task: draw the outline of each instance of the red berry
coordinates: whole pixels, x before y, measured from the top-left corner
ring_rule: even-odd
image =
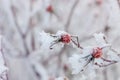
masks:
[[[65,71],[68,70],[68,65],[66,64],[64,64],[63,68]]]
[[[101,0],[96,0],[96,4],[101,5],[103,1]]]
[[[46,10],[46,11],[51,12],[53,12],[53,7],[50,5],[49,5]]]
[[[61,42],[65,43],[69,43],[71,40],[71,36],[67,34],[63,35],[61,37]]]
[[[102,55],[102,49],[98,47],[95,49],[93,49],[93,54],[91,55],[95,58],[100,58]]]

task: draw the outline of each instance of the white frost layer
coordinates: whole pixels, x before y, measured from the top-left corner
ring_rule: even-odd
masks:
[[[56,36],[60,36],[64,34],[69,34],[67,32],[63,31],[58,31],[56,34]]]
[[[50,36],[50,34],[49,33],[45,33],[43,30],[40,34],[40,41],[42,44],[42,48],[44,49],[48,48],[46,49],[49,49],[49,47],[54,40],[54,38]]]
[[[100,48],[105,47],[112,46],[110,44],[106,43],[105,38],[104,40],[105,36],[103,33],[95,33],[94,36],[95,39],[97,44]]]
[[[70,80],[66,77],[58,77],[60,78],[56,78],[55,80]]]
[[[5,65],[5,63],[2,53],[2,36],[0,34],[0,80],[6,79],[6,76],[8,69]]]
[[[77,74],[81,72],[81,70],[84,70],[85,68],[86,63],[87,63],[92,56],[91,55],[93,51],[93,47],[89,46],[90,47],[84,47],[82,53],[83,54],[73,54],[72,57],[69,58],[69,62],[72,68],[72,74]],[[87,66],[86,65],[86,67],[87,67]]]
[[[88,58],[83,58],[86,56],[82,57],[81,55],[75,54],[73,55],[71,55],[73,56],[69,58],[69,62],[72,68],[72,74],[77,74],[83,70],[84,70],[85,66],[87,62],[91,57],[90,55]]]

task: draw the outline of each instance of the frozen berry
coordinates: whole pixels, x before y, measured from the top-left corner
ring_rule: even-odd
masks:
[[[102,49],[98,47],[99,48],[93,49],[93,54],[91,55],[95,58],[100,58],[102,55]]]
[[[69,43],[71,40],[71,36],[67,34],[63,35],[61,37],[61,42],[65,43]]]
[[[50,5],[49,5],[46,10],[46,11],[51,12],[53,12],[53,7]]]

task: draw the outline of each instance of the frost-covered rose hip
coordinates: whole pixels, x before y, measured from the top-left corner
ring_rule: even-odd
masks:
[[[46,9],[46,11],[51,12],[53,12],[53,8],[52,5],[49,5]]]
[[[102,48],[96,47],[98,48],[93,49],[92,57],[93,56],[95,58],[100,58],[102,55]]]
[[[52,46],[55,45],[57,43],[61,42],[61,43],[68,44],[72,42],[73,44],[75,44],[77,47],[82,49],[82,47],[80,46],[80,44],[79,44],[78,36],[73,36],[73,35],[71,35],[68,33],[63,31],[59,31],[56,34],[50,35],[56,39],[51,43],[51,45],[50,45],[50,49],[52,49]],[[73,40],[76,39],[76,41]],[[78,41],[76,42],[76,41]]]
[[[71,39],[71,36],[69,34],[65,34],[61,36],[61,42],[66,43],[70,43]]]

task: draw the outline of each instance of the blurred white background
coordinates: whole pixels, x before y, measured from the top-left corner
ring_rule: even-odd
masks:
[[[120,80],[120,67],[119,69],[120,63],[115,64],[105,68],[101,69],[95,71],[95,74],[90,73],[86,74],[73,75],[72,76],[70,67],[68,64],[68,59],[71,55],[72,54],[77,53],[80,51],[70,46],[66,45],[65,47],[60,47],[58,44],[53,50],[49,50],[49,49],[45,47],[41,47],[42,43],[40,41],[40,37],[39,32],[43,31],[54,34],[55,33],[59,30],[62,30],[67,32],[71,34],[78,35],[79,37],[79,42],[80,42],[82,46],[92,45],[94,42],[92,38],[93,33],[98,32],[102,32],[107,36],[107,40],[112,44],[113,48],[120,52],[120,1],[118,0],[0,0],[0,34],[3,35],[3,39],[4,37],[2,48],[3,46],[3,52],[5,59],[7,65],[9,69],[8,75],[8,79],[11,80],[54,80],[54,78],[61,76],[66,76],[71,80]]]

